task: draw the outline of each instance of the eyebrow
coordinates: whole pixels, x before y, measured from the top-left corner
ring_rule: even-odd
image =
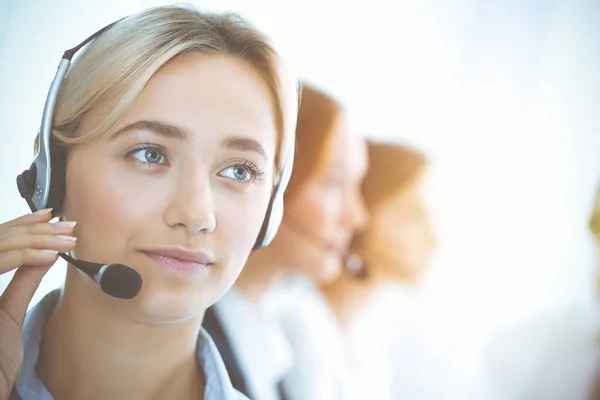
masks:
[[[118,130],[111,136],[110,140],[113,140],[129,132],[140,130],[148,131],[163,137],[172,138],[184,141],[191,135],[187,129],[178,126],[151,120],[140,120],[126,126]],[[257,141],[253,139],[237,136],[233,136],[227,138],[222,141],[222,146],[228,149],[237,150],[246,152],[250,151],[256,153],[266,160],[267,156],[263,146]]]
[[[222,145],[227,148],[237,150],[248,152],[246,151],[251,151],[256,153],[266,160],[267,156],[265,151],[262,145],[257,141],[253,139],[235,136],[224,139],[222,142]]]
[[[120,129],[113,134],[110,139],[113,140],[131,131],[142,130],[149,131],[160,136],[182,140],[186,140],[190,133],[184,128],[156,121],[146,120],[139,120]]]

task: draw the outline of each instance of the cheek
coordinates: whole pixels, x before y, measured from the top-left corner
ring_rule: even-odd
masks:
[[[326,234],[330,233],[334,233],[338,230],[340,223],[341,208],[342,204],[335,194],[324,191],[317,191],[309,193],[302,202],[298,202],[299,210],[294,214],[299,216],[309,224],[317,232]]]
[[[152,215],[152,210],[158,210],[157,205],[161,200],[154,185],[151,189],[127,180],[125,175],[109,167],[103,168],[94,168],[82,163],[73,163],[67,170],[67,178],[68,186],[65,199],[64,218],[78,222],[75,233],[78,237],[77,252],[81,258],[84,254],[88,254],[94,258],[122,254],[128,242],[140,229],[149,229],[149,225],[161,215]]]
[[[246,193],[237,193],[233,196],[231,191],[226,188],[216,191],[215,202],[215,209],[217,229],[217,233],[223,244],[229,248],[231,254],[239,254],[247,256],[251,248],[254,244],[262,226],[271,193],[269,188],[264,184],[262,188],[254,188]]]

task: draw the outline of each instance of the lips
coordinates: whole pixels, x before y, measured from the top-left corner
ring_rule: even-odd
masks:
[[[202,270],[211,266],[214,264],[214,258],[207,254],[208,253],[191,251],[175,248],[163,248],[161,249],[156,249],[142,250],[146,255],[167,270],[172,271],[193,273]]]
[[[329,250],[336,253],[340,255],[344,255],[348,252],[349,246],[349,242],[347,241],[340,241],[338,242],[333,242],[329,244]]]

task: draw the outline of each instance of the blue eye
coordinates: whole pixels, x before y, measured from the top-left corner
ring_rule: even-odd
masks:
[[[139,148],[132,151],[128,154],[139,162],[143,164],[166,164],[166,158],[161,149],[154,147],[148,147],[144,148]]]
[[[262,175],[262,172],[258,170],[255,166],[249,163],[243,163],[230,166],[224,169],[220,174],[221,175],[234,180],[240,183],[251,183],[259,180]]]
[[[227,168],[223,171],[223,175],[236,180],[241,181],[245,181],[251,178],[251,174],[247,168],[243,166],[239,165],[235,165],[237,166],[232,166]]]

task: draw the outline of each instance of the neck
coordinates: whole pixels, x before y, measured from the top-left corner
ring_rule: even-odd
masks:
[[[153,324],[134,321],[118,315],[100,304],[89,294],[74,269],[70,266],[64,290],[54,313],[49,317],[44,328],[37,370],[40,377],[56,399],[76,398],[99,399],[115,398],[138,399],[181,398],[203,398],[204,378],[196,360],[196,348],[201,319],[167,324]]]
[[[236,282],[235,287],[251,302],[258,305],[266,293],[275,285],[283,279],[286,275],[280,262],[276,261],[280,258],[274,254],[274,247],[266,247],[253,252],[248,259],[246,264]]]

